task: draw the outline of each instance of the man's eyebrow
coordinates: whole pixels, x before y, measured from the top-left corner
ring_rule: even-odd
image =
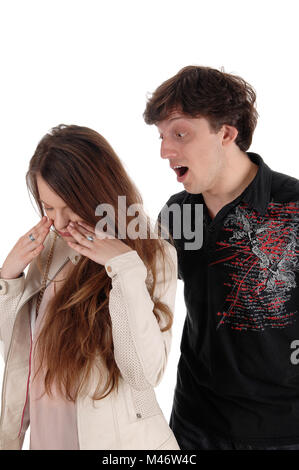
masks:
[[[168,125],[170,125],[173,121],[183,119],[187,120],[191,120],[193,118],[189,118],[184,116],[179,116],[175,117],[171,117],[167,119]],[[160,130],[159,127],[159,125],[157,125],[158,130]]]
[[[176,120],[183,119],[185,119],[181,116],[177,117],[172,117],[171,119],[171,117],[167,119],[168,123],[175,121]]]
[[[172,121],[180,119],[188,119],[182,116],[178,116],[178,117],[169,118],[169,121]]]

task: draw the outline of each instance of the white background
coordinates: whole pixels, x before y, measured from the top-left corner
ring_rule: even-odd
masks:
[[[60,123],[89,126],[100,132],[112,145],[120,157],[126,169],[141,191],[148,214],[154,220],[169,196],[184,189],[177,181],[167,162],[159,158],[159,140],[156,128],[145,125],[142,117],[147,94],[185,65],[203,65],[219,68],[223,67],[226,72],[240,75],[253,85],[257,93],[257,106],[260,117],[250,150],[259,153],[272,169],[298,177],[298,42],[297,0],[265,1],[216,0],[207,2],[190,0],[153,0],[149,1],[37,0],[2,0],[0,4],[0,51],[1,65],[0,108],[1,150],[0,185],[1,209],[0,267],[16,240],[38,222],[38,216],[29,199],[25,183],[25,174],[29,161],[40,138],[52,127]],[[159,404],[169,420],[175,383],[181,333],[186,312],[183,299],[183,283],[178,281],[172,348],[167,370],[161,383],[156,390]],[[29,448],[27,435],[24,448]],[[1,377],[4,363],[0,362]]]

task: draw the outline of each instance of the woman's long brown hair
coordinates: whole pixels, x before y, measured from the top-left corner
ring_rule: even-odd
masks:
[[[75,401],[90,379],[93,366],[98,366],[100,376],[92,399],[99,400],[108,395],[118,384],[120,373],[114,358],[112,328],[108,305],[111,278],[106,274],[105,267],[83,256],[66,276],[63,288],[58,290],[47,306],[44,324],[36,343],[39,360],[39,371],[41,366],[45,372],[45,391],[51,396],[54,381],[58,391],[69,400]],[[70,209],[91,226],[95,226],[99,219],[95,214],[96,207],[101,203],[107,203],[114,207],[115,215],[115,237],[118,238],[118,195],[126,196],[126,209],[132,204],[143,204],[142,197],[125,170],[120,160],[106,140],[97,132],[86,127],[62,124],[54,128],[41,139],[30,162],[26,178],[27,186],[34,198],[41,216],[45,214],[40,199],[36,178],[39,174],[56,194],[62,198]],[[165,279],[165,263],[170,261],[165,250],[165,243],[160,236],[151,237],[152,229],[151,224],[147,224],[147,238],[132,239],[127,237],[121,240],[138,253],[145,265],[151,282],[147,283],[148,291],[154,304],[153,312],[163,332],[172,327],[173,316],[169,307],[154,296],[157,275],[156,268],[157,256],[163,260]],[[127,226],[134,216],[125,216]],[[101,370],[100,364],[105,364],[105,370]],[[164,327],[161,327],[162,313]],[[171,235],[168,239],[174,244]]]

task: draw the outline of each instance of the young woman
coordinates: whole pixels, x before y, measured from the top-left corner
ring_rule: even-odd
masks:
[[[175,247],[153,231],[142,210],[142,198],[127,174],[121,162],[105,139],[98,133],[86,127],[60,125],[44,136],[32,157],[26,177],[27,185],[35,200],[42,218],[40,222],[19,239],[3,263],[0,273],[0,338],[4,344],[5,368],[2,395],[2,412],[0,422],[0,449],[21,449],[26,429],[30,426],[30,449],[61,449],[68,450],[93,449],[180,449],[156,400],[154,389],[161,380],[169,354],[177,277],[177,260]],[[146,226],[145,237],[136,236],[141,225]],[[107,230],[99,228],[99,222],[106,222]],[[104,212],[103,207],[108,217],[99,218]],[[25,277],[24,270],[29,264],[29,268]],[[135,212],[136,203],[138,207],[138,218]]]

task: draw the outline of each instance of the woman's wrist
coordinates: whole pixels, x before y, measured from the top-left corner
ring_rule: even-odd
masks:
[[[14,276],[8,275],[6,275],[4,270],[4,272],[3,273],[0,269],[0,278],[4,280],[10,280],[17,279],[21,277],[22,277],[23,272],[18,275],[12,275]]]

